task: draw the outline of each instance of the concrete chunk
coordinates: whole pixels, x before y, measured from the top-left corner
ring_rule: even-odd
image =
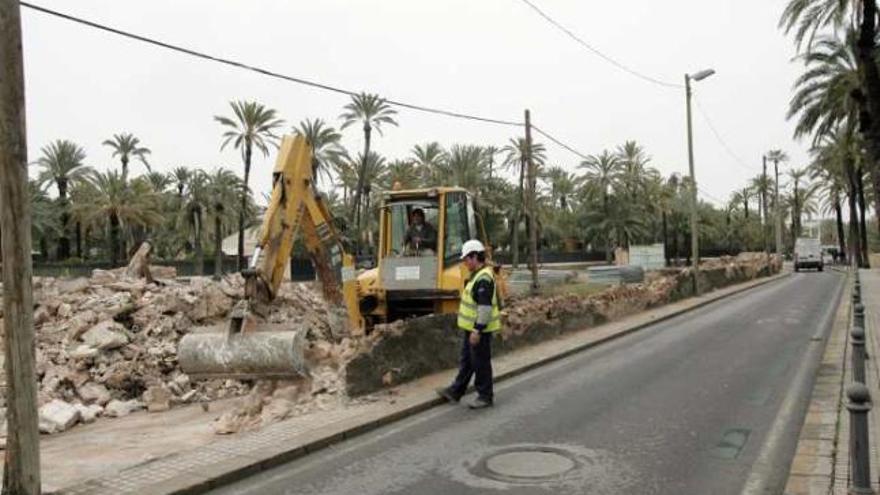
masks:
[[[50,434],[65,431],[77,423],[80,419],[80,411],[74,406],[59,399],[55,399],[50,402],[42,406],[39,410],[39,428],[41,432]]]

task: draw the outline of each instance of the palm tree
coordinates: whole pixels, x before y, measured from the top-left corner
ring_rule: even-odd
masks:
[[[206,176],[206,194],[208,202],[208,209],[213,218],[214,253],[215,257],[214,277],[219,278],[222,274],[222,240],[227,226],[233,224],[236,211],[234,205],[244,183],[230,170],[221,167],[215,169],[212,173]]]
[[[621,168],[620,181],[630,200],[635,201],[642,186],[645,174],[645,169],[650,160],[642,147],[636,141],[627,141],[616,149],[616,154]]]
[[[836,129],[834,133],[821,137],[819,142],[813,151],[816,161],[823,163],[827,167],[838,167],[842,172],[847,193],[849,217],[850,221],[849,250],[850,260],[855,261],[860,268],[865,266],[864,252],[866,248],[863,244],[857,204],[858,192],[858,182],[856,178],[856,163],[860,147],[852,121],[847,121]]]
[[[28,182],[31,211],[31,230],[34,243],[40,246],[40,250],[44,257],[48,257],[48,240],[59,231],[60,224],[56,215],[53,204],[44,187],[36,180],[29,180]]]
[[[488,168],[489,176],[489,180],[493,179],[493,175],[495,167],[495,158],[501,151],[501,149],[495,146],[485,146],[483,149],[486,156],[486,161]]]
[[[796,26],[795,37],[799,47],[807,40],[807,52],[811,49],[817,31],[830,26],[836,30],[842,28],[853,33],[846,36],[851,42],[847,44],[855,48],[855,59],[858,72],[859,87],[851,95],[854,101],[858,104],[861,123],[861,131],[867,145],[867,150],[872,163],[880,163],[880,72],[876,55],[878,30],[877,23],[878,8],[875,0],[790,0],[780,20],[780,25],[787,33]],[[875,184],[880,188],[880,175],[874,175]]]
[[[171,185],[172,181],[171,177],[169,175],[154,171],[151,171],[144,175],[146,179],[150,184],[155,192],[162,193]]]
[[[793,190],[792,197],[792,238],[795,239],[801,235],[801,222],[803,199],[803,194],[804,190],[800,188],[801,181],[807,176],[808,170],[807,168],[798,169],[794,168],[789,170],[788,174],[792,181]]]
[[[815,47],[800,57],[804,64],[806,70],[795,82],[795,92],[789,104],[788,119],[797,117],[795,137],[800,137],[812,134],[816,136],[826,135],[834,130],[838,124],[845,120],[857,119],[859,110],[857,105],[850,95],[859,90],[860,84],[853,47],[855,40],[855,32],[848,31],[844,40],[834,36],[822,36],[815,43]]]
[[[605,217],[611,215],[611,208],[610,195],[619,178],[621,166],[619,158],[608,150],[604,150],[601,155],[589,155],[578,167],[587,170],[582,179],[588,195],[598,198],[601,206],[601,214]],[[613,254],[612,240],[609,229],[601,229],[597,232],[610,235],[605,238],[607,260],[611,261]]]
[[[57,140],[40,149],[42,156],[37,160],[37,164],[42,168],[38,176],[38,181],[41,187],[51,183],[56,186],[58,193],[58,201],[60,213],[60,233],[58,243],[57,258],[61,260],[67,259],[70,255],[70,240],[68,235],[70,216],[70,204],[68,200],[68,191],[71,186],[84,180],[91,168],[83,165],[86,155],[84,151],[79,145],[67,140]]]
[[[511,138],[501,151],[505,156],[503,164],[506,169],[519,169],[518,195],[517,202],[516,217],[513,221],[512,236],[512,264],[514,268],[518,267],[519,246],[518,225],[526,217],[524,212],[525,200],[525,184],[528,159],[531,155],[537,171],[543,165],[546,159],[546,151],[543,144],[532,141],[530,149],[525,138]]]
[[[845,179],[839,162],[832,159],[832,155],[828,153],[821,153],[814,149],[814,159],[809,168],[811,179],[816,180],[820,190],[825,196],[824,201],[826,209],[835,212],[836,230],[840,254],[844,256],[847,252],[841,202],[841,195],[845,190]]]
[[[110,238],[110,253],[111,261],[115,266],[124,255],[121,251],[121,242],[122,229],[128,225],[136,225],[144,227],[159,225],[163,219],[160,213],[160,198],[146,181],[134,181],[129,185],[124,174],[114,171],[109,171],[105,173],[95,172],[90,174],[88,182],[83,183],[88,190],[83,196],[89,199],[75,205],[74,215],[86,225],[92,227],[109,228]]]
[[[854,29],[848,28],[843,39],[832,36],[819,37],[814,51],[806,53],[803,57],[807,70],[796,82],[797,91],[790,104],[789,117],[799,116],[795,134],[796,138],[813,132],[813,144],[823,136],[836,132],[837,127],[847,122],[854,126],[856,122],[861,122],[862,134],[872,164],[880,163],[880,141],[865,129],[870,128],[880,132],[880,126],[871,115],[872,109],[866,109],[864,94],[864,64],[859,63],[858,35]],[[870,174],[873,192],[875,215],[880,226],[880,169],[876,166],[865,167]],[[855,174],[855,185],[861,206],[864,194],[861,174]],[[861,238],[867,238],[862,228]],[[880,116],[880,112],[873,115]]]
[[[322,119],[317,118],[313,120],[306,119],[293,129],[296,134],[303,136],[312,150],[312,175],[317,184],[321,175],[331,180],[331,173],[332,161],[342,150],[340,144],[341,134],[332,127],[327,125]]]
[[[557,204],[562,211],[570,211],[570,200],[574,194],[576,187],[576,180],[573,174],[558,166],[555,166],[548,169],[543,175],[543,179],[548,183],[550,190],[550,197],[553,204]]]
[[[236,101],[230,103],[235,118],[215,116],[215,121],[219,122],[227,130],[223,133],[222,150],[231,143],[234,148],[241,150],[244,167],[243,187],[241,191],[239,216],[238,259],[239,270],[246,268],[244,249],[245,216],[249,193],[249,182],[252,154],[255,148],[265,156],[268,156],[270,146],[277,146],[278,138],[273,132],[285,122],[277,116],[276,111],[254,101]]]
[[[759,212],[761,219],[761,227],[763,248],[766,252],[768,248],[767,239],[767,230],[769,226],[769,207],[768,198],[774,186],[774,181],[768,174],[759,174],[751,180],[751,186],[759,200]]]
[[[426,184],[434,184],[439,182],[440,173],[448,158],[447,152],[436,142],[432,142],[421,145],[415,145],[411,152],[414,162],[419,171],[422,178],[422,182]]]
[[[487,177],[488,170],[487,157],[482,147],[474,145],[466,145],[454,144],[449,151],[448,158],[441,168],[441,181],[446,185],[452,185],[462,187],[473,192],[478,196]]]
[[[201,170],[196,169],[190,176],[186,186],[186,190],[183,203],[179,213],[182,217],[181,225],[186,226],[193,242],[193,247],[195,258],[195,270],[197,275],[204,275],[204,251],[202,242],[205,230],[204,225],[204,217],[212,201],[210,194],[208,175]]]
[[[339,156],[337,168],[351,183],[361,182],[364,186],[364,228],[357,233],[359,239],[366,242],[366,246],[373,247],[373,216],[370,210],[373,190],[373,185],[382,185],[382,179],[387,173],[387,163],[385,158],[373,151],[366,160],[360,153],[357,157],[352,157],[346,153]],[[360,176],[353,175],[359,170],[364,173]],[[367,166],[362,168],[363,163]]]
[[[189,181],[192,171],[185,167],[176,167],[169,176],[169,180],[175,184],[177,191],[177,197],[182,198],[188,181]]]
[[[385,189],[392,190],[397,186],[404,189],[413,189],[420,186],[419,170],[413,162],[409,160],[393,160],[387,167],[380,181]]]
[[[363,180],[366,174],[365,170],[368,165],[366,161],[370,156],[370,146],[371,134],[373,129],[382,134],[381,130],[383,125],[398,125],[394,118],[397,112],[382,98],[375,94],[362,93],[351,96],[351,102],[344,107],[344,112],[338,117],[344,121],[340,129],[344,129],[356,123],[362,123],[365,141],[363,155],[364,162],[360,164],[360,171],[358,175],[358,182],[354,194],[354,202],[349,217],[349,223],[360,229],[361,223],[361,202],[365,186]]]
[[[122,166],[122,172],[123,176],[128,177],[128,165],[132,157],[137,157],[142,163],[147,164],[146,157],[151,152],[148,148],[140,146],[140,140],[131,133],[122,133],[118,134],[114,134],[112,139],[105,140],[102,144],[109,147],[113,150],[112,157],[119,156]]]

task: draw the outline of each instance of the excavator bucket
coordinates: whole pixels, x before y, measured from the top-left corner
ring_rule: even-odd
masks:
[[[304,329],[292,329],[286,326],[261,324],[258,331],[244,332],[236,332],[230,327],[225,333],[222,328],[207,327],[186,335],[181,339],[178,349],[178,358],[181,369],[193,379],[287,379],[307,375],[308,371],[305,364],[304,351],[306,344]],[[236,325],[234,318],[229,325]]]

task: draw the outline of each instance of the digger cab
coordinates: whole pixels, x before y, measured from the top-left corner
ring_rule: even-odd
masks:
[[[362,308],[364,318],[370,318],[370,313],[387,321],[414,316],[457,311],[461,288],[468,274],[461,260],[461,246],[467,239],[487,240],[477,214],[473,196],[463,188],[436,188],[389,192],[384,195],[379,216],[379,237],[377,274],[365,274],[369,278],[375,277],[374,285],[380,289],[384,304],[377,304],[372,308]]]

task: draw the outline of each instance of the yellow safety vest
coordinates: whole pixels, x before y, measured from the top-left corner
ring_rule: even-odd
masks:
[[[491,266],[486,266],[476,273],[466,284],[462,292],[460,301],[458,319],[457,323],[459,328],[466,331],[474,331],[477,317],[477,305],[472,295],[474,284],[480,280],[489,279],[495,283],[494,272]],[[483,332],[494,332],[500,330],[501,326],[500,315],[500,310],[497,297],[497,288],[496,286],[492,299],[492,311],[491,318]]]

